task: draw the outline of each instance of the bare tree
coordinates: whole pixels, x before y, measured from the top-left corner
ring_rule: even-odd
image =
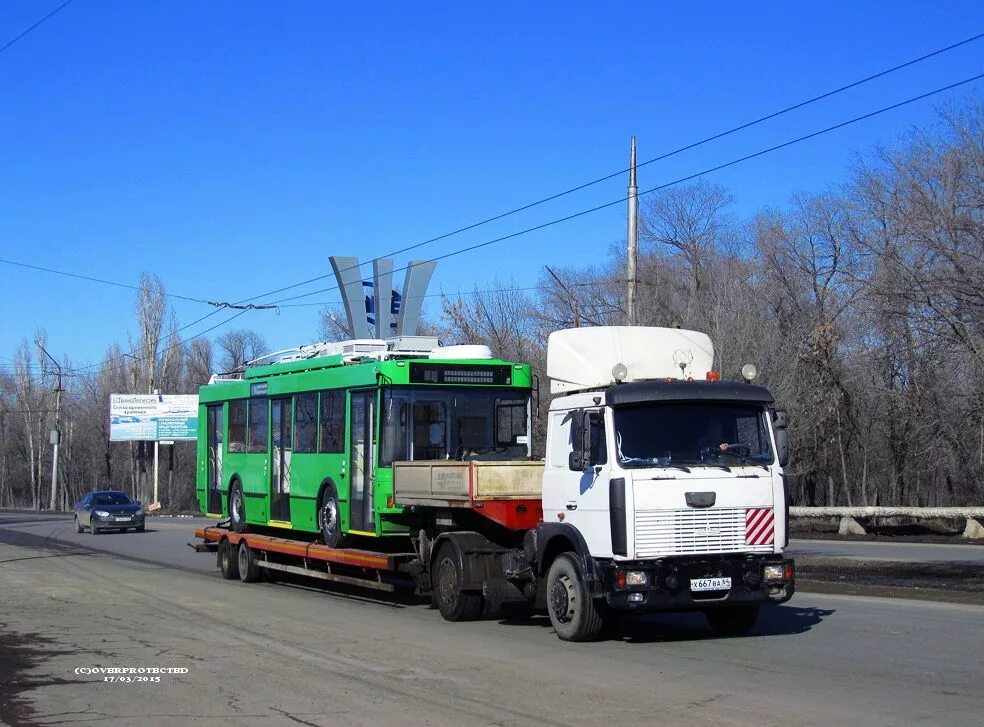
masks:
[[[233,371],[241,369],[248,362],[255,359],[269,351],[267,344],[259,334],[249,329],[236,329],[225,333],[220,336],[217,342],[220,351],[219,368],[223,371]]]

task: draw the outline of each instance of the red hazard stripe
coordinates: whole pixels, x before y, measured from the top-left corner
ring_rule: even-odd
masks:
[[[772,508],[746,508],[746,544],[753,545],[764,545],[772,542],[774,533],[774,516]]]

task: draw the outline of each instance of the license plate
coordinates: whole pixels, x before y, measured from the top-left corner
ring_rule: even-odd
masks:
[[[730,590],[731,586],[731,577],[723,578],[711,578],[691,579],[690,584],[690,590],[693,592],[716,591],[723,590]]]
[[[131,518],[127,517],[115,517],[114,520],[118,522],[129,522]]]

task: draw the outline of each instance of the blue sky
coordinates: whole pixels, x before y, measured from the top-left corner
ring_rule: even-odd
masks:
[[[172,293],[215,300],[239,300],[327,272],[329,254],[356,255],[365,261],[625,167],[629,136],[636,134],[643,160],[983,31],[984,7],[979,2],[771,3],[729,8],[725,3],[641,4],[604,7],[600,3],[474,4],[271,2],[138,2],[78,0],[0,55],[0,257],[133,284],[143,270],[158,274]],[[0,264],[0,356],[10,357],[19,342],[45,327],[51,351],[79,365],[98,362],[109,344],[134,337],[133,292]],[[858,153],[895,142],[907,129],[933,121],[934,105],[982,93],[981,82],[707,177],[733,190],[738,215],[785,204],[795,191],[818,191],[843,179]],[[639,171],[645,189],[984,71],[984,39],[769,123]],[[612,241],[625,239],[625,210],[618,207],[440,263],[430,292],[534,284],[546,265],[583,265],[604,260]],[[623,196],[626,180],[617,179],[395,259],[440,255]],[[229,326],[253,326],[276,349],[316,339],[318,306],[246,313]],[[9,0],[0,5],[0,46],[59,4],[59,0]],[[180,325],[209,312],[199,303],[174,301]],[[322,293],[297,302],[336,301],[338,294]],[[222,312],[188,334],[229,316]],[[293,293],[331,286],[331,279]]]

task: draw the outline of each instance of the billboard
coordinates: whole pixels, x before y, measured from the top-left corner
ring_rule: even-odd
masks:
[[[112,394],[110,402],[110,441],[197,440],[198,395],[177,395],[155,394],[144,395]]]

